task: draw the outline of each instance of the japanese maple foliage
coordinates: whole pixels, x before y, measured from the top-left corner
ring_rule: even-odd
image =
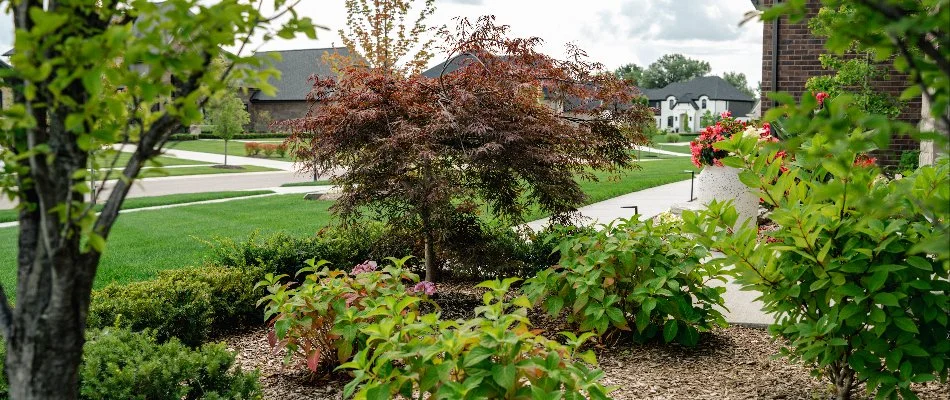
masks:
[[[575,178],[578,174],[593,179],[592,169],[610,170],[633,167],[630,146],[642,140],[641,128],[653,120],[649,109],[633,102],[636,90],[586,58],[585,52],[569,45],[567,61],[554,59],[539,52],[540,38],[507,38],[508,26],[496,25],[493,17],[483,17],[474,22],[459,18],[456,31],[442,31],[439,38],[449,59],[438,78],[388,73],[384,70],[351,65],[336,79],[313,78],[312,111],[304,118],[283,122],[293,130],[294,151],[304,170],[321,173],[340,166],[345,171],[333,180],[344,192],[334,208],[343,218],[354,217],[370,209],[393,221],[418,228],[426,243],[427,281],[436,279],[433,248],[440,233],[449,228],[452,214],[476,211],[484,203],[494,215],[518,221],[532,203],[560,218],[569,215],[585,198]]]

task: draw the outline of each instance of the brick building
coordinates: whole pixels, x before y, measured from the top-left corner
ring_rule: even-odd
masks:
[[[348,57],[350,53],[346,47],[306,49],[261,52],[254,53],[256,57],[269,58],[278,53],[280,59],[273,62],[273,68],[281,72],[279,78],[272,77],[268,82],[277,89],[275,95],[268,95],[252,88],[244,100],[251,117],[250,131],[264,132],[269,130],[268,126],[271,122],[306,117],[311,105],[307,100],[307,95],[311,92],[312,84],[309,80],[312,74],[324,78],[336,75],[324,56],[332,54]]]
[[[808,15],[805,20],[795,23],[790,22],[787,17],[763,24],[762,95],[763,100],[761,105],[763,113],[776,105],[767,97],[769,93],[777,91],[790,93],[798,100],[805,91],[805,83],[811,77],[833,73],[822,67],[818,56],[826,52],[823,38],[814,36],[808,26],[808,19],[817,14],[821,6],[821,0],[807,0]],[[911,83],[908,75],[897,72],[889,62],[885,66],[887,73],[887,79],[874,81],[872,86],[897,98]],[[910,137],[898,137],[893,139],[889,148],[878,152],[877,156],[883,164],[895,164],[903,151],[919,149],[919,143]],[[916,124],[921,120],[921,102],[918,98],[905,103],[898,119]],[[758,9],[767,8],[781,0],[751,0]]]

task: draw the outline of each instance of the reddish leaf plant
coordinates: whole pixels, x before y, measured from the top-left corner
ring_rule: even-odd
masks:
[[[439,35],[447,61],[424,75],[408,75],[356,65],[346,68],[336,80],[313,77],[312,106],[307,117],[283,122],[292,132],[293,154],[305,171],[321,173],[340,166],[344,171],[333,182],[342,187],[342,196],[333,208],[346,219],[371,209],[387,220],[413,227],[425,239],[426,280],[437,280],[434,247],[456,213],[474,209],[473,204],[486,204],[493,215],[518,221],[531,204],[560,217],[569,216],[585,197],[574,177],[593,178],[593,169],[614,170],[633,167],[628,149],[643,138],[641,129],[653,119],[648,107],[635,103],[636,89],[603,70],[602,65],[587,61],[584,51],[569,45],[567,60],[558,60],[538,52],[540,38],[508,38],[508,26],[496,25],[493,17],[482,17],[476,21],[458,18],[456,31],[442,30]]]

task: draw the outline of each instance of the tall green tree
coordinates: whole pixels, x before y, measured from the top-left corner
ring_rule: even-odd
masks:
[[[722,77],[726,81],[729,83],[741,92],[746,94],[755,99],[756,95],[754,90],[750,87],[748,83],[747,78],[744,73],[738,72],[725,72]]]
[[[213,134],[224,140],[224,165],[228,165],[227,161],[229,141],[237,134],[241,133],[250,122],[250,115],[246,109],[244,104],[233,91],[226,91],[209,101],[208,114],[210,122],[214,125]]]
[[[711,68],[708,62],[699,60],[690,59],[681,54],[667,54],[650,64],[643,72],[641,76],[640,87],[649,89],[654,88],[662,88],[672,83],[686,81],[697,77],[701,77],[710,73]]]
[[[196,0],[168,0],[160,4],[142,0],[0,0],[0,5],[12,13],[15,26],[15,50],[10,62],[14,68],[1,70],[2,78],[12,83],[15,101],[0,117],[0,155],[6,172],[0,177],[3,193],[19,201],[16,307],[11,307],[5,288],[0,288],[0,330],[7,344],[6,367],[11,399],[75,399],[78,395],[78,377],[91,290],[101,256],[125,198],[145,162],[160,153],[175,130],[201,119],[200,109],[210,96],[226,88],[223,78],[210,72],[213,59],[224,58],[230,66],[224,73],[273,93],[265,78],[274,73],[255,57],[240,54],[250,38],[292,37],[298,30],[314,34],[311,22],[287,11],[292,4],[284,0],[227,0],[210,4]],[[106,163],[111,168],[100,181],[114,180],[113,188],[99,215],[90,201],[87,163],[91,151],[103,146],[136,146],[124,164],[117,155]],[[259,11],[263,1],[281,17],[279,25]],[[235,53],[223,51],[223,47],[237,48]]]
[[[637,85],[639,84],[642,78],[643,68],[638,65],[633,63],[629,63],[618,68],[613,72],[616,76],[632,84]]]

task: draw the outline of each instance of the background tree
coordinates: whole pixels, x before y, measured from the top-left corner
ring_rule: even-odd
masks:
[[[435,12],[434,0],[346,0],[345,4],[347,15],[346,30],[340,30],[339,35],[354,57],[363,59],[358,61],[351,58],[349,62],[365,62],[368,66],[386,71],[404,73],[416,73],[422,71],[432,57],[430,50],[433,43],[433,38],[427,40],[422,36],[432,31],[425,23],[426,19]],[[346,63],[337,59],[335,63],[339,69],[345,69]]]
[[[7,343],[6,368],[11,399],[75,399],[78,395],[77,380],[92,285],[100,258],[126,195],[147,160],[159,154],[174,131],[201,118],[200,110],[209,95],[225,88],[222,80],[208,72],[212,60],[223,56],[230,64],[250,67],[228,69],[244,81],[270,91],[256,57],[224,52],[222,46],[242,46],[253,34],[267,39],[277,34],[287,38],[299,30],[313,31],[310,22],[291,14],[280,27],[267,28],[269,21],[251,1],[226,1],[207,6],[196,0],[169,0],[161,4],[140,0],[99,1],[3,0],[0,4],[12,12],[15,25],[15,52],[11,59],[12,68],[0,73],[13,84],[15,101],[0,117],[0,156],[3,162],[2,191],[19,202],[18,274],[15,309],[8,303],[5,288],[0,288],[0,331]],[[89,190],[87,164],[90,152],[102,145],[136,145],[124,165],[119,165],[118,152],[109,162],[110,169],[100,181],[114,180],[113,188],[99,215],[87,197]],[[282,0],[267,2],[283,15],[288,4]]]
[[[454,32],[444,31],[439,40],[446,46],[441,50],[462,67],[437,78],[388,74],[384,69],[349,67],[338,80],[317,80],[314,98],[325,106],[312,109],[308,117],[286,123],[294,130],[294,138],[306,144],[297,150],[297,157],[307,169],[321,173],[337,166],[346,171],[331,180],[342,188],[342,196],[332,208],[346,220],[352,220],[369,211],[392,223],[413,228],[425,243],[426,281],[439,279],[434,248],[442,234],[454,228],[458,217],[476,215],[484,204],[494,216],[518,222],[533,203],[561,218],[571,214],[585,197],[574,176],[579,175],[593,179],[591,169],[631,168],[630,145],[638,138],[642,125],[653,118],[649,109],[633,101],[636,91],[598,64],[587,62],[580,50],[572,47],[567,61],[556,60],[538,52],[539,38],[515,39],[507,38],[508,26],[496,26],[492,17],[483,17],[474,23],[462,18]],[[578,105],[569,114],[549,105],[569,102]]]
[[[643,72],[643,68],[633,63],[630,63],[617,68],[614,72],[617,77],[623,79],[629,83],[634,85],[638,85],[641,79]]]
[[[697,77],[701,77],[710,73],[711,68],[708,62],[688,58],[681,54],[666,54],[651,64],[643,71],[639,87],[644,88],[662,88],[672,83],[686,81]]]
[[[741,92],[746,94],[753,98],[757,98],[756,92],[750,87],[748,83],[747,78],[744,73],[738,72],[724,72],[722,78]]]
[[[227,165],[228,147],[228,143],[235,135],[244,131],[244,127],[250,123],[250,116],[243,103],[231,89],[215,97],[210,100],[208,109],[210,122],[214,125],[213,132],[216,136],[224,140],[224,165]]]

